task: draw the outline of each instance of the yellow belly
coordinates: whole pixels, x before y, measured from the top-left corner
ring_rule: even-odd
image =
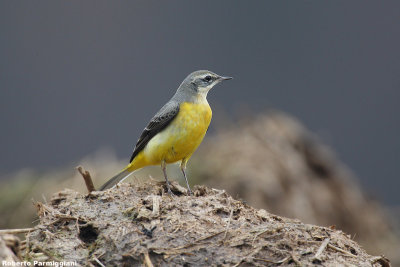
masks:
[[[181,104],[179,112],[176,118],[162,131],[153,137],[142,151],[137,155],[128,168],[130,171],[149,165],[158,165],[164,160],[168,163],[176,162],[186,158],[187,159],[191,156],[203,140],[211,121],[212,113],[210,106],[206,103],[190,103],[186,102]]]

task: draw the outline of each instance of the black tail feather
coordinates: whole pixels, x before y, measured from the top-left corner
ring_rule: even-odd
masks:
[[[103,191],[107,189],[111,188],[117,184],[123,179],[127,177],[131,172],[124,169],[119,173],[118,174],[111,178],[99,188],[99,191]]]

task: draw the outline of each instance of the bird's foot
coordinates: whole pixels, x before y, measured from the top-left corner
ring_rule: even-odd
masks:
[[[187,190],[187,195],[189,196],[193,196],[193,193],[189,187]]]
[[[169,183],[167,183],[167,192],[169,196],[174,197],[175,195],[172,191],[170,187]]]
[[[168,195],[171,197],[175,197],[175,194],[170,190],[172,189],[168,188]]]

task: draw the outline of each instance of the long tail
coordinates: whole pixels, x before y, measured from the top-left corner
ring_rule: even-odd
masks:
[[[133,171],[128,171],[126,168],[119,173],[113,177],[111,178],[99,188],[99,191],[102,191],[113,187],[121,181],[129,177],[129,175],[133,173]]]

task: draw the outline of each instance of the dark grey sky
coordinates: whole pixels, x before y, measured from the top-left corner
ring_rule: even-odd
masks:
[[[24,167],[43,168],[65,166],[105,146],[115,148],[119,157],[128,158],[139,134],[152,115],[170,98],[183,78],[192,71],[199,69],[209,69],[223,75],[235,76],[235,80],[217,87],[209,94],[209,103],[234,113],[243,106],[255,111],[261,111],[271,108],[280,109],[298,118],[333,147],[340,157],[358,176],[364,186],[390,204],[400,204],[399,188],[400,130],[399,108],[400,92],[400,1],[394,1],[199,1],[183,1],[0,1],[0,172],[11,172]]]

